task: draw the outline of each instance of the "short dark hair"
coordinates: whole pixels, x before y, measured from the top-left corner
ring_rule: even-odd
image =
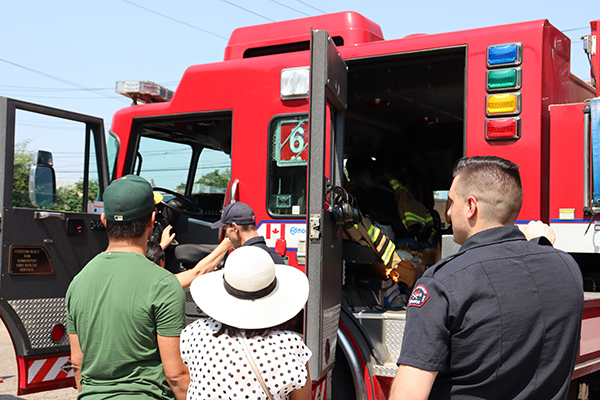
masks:
[[[148,216],[138,220],[127,223],[113,223],[107,220],[106,227],[106,232],[110,238],[123,239],[128,239],[139,238],[145,233],[146,229],[150,222],[152,215],[153,214],[149,214]]]
[[[506,159],[493,156],[476,156],[460,158],[454,167],[453,178],[460,176],[458,195],[466,197],[473,195],[481,202],[489,206],[490,210],[486,214],[486,218],[492,218],[504,224],[509,223],[514,223],[522,205],[523,193],[520,175],[519,166]]]
[[[160,244],[157,243],[150,240],[147,244],[146,257],[151,261],[152,261],[158,265],[160,265],[160,261],[162,261],[166,259],[166,255]]]

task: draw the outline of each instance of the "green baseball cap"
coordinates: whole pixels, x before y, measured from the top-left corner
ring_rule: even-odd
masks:
[[[108,186],[103,195],[104,201],[104,209],[106,220],[112,223],[128,223],[136,221],[146,217],[150,215],[154,209],[157,198],[154,193],[150,184],[145,179],[135,175],[126,175],[114,181]]]

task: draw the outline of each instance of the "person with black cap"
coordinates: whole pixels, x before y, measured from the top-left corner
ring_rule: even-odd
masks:
[[[264,237],[258,235],[256,228],[256,217],[251,207],[244,203],[240,202],[236,202],[228,205],[223,209],[222,216],[220,220],[212,224],[211,228],[215,229],[224,227],[224,234],[232,243],[234,249],[244,246],[255,246],[268,252],[275,264],[285,264],[283,257],[267,246]]]
[[[145,257],[147,242],[153,230],[155,214],[155,198],[150,184],[140,176],[128,175],[111,183],[104,193],[104,212],[100,218],[106,229],[109,241],[108,248],[88,263],[73,279],[65,297],[72,363],[80,398],[115,398],[128,397],[162,399],[185,399],[189,381],[189,372],[179,356],[179,337],[186,324],[185,315],[185,296],[177,278]]]
[[[222,270],[200,276],[191,283],[190,291],[195,303],[210,317],[199,319],[186,327],[181,336],[181,357],[190,370],[191,379],[186,400],[229,399],[238,398],[307,400],[311,398],[311,382],[307,363],[311,356],[311,352],[298,335],[292,331],[294,318],[303,308],[308,298],[309,286],[307,276],[298,269],[284,265],[276,265],[265,251],[255,246],[241,246],[228,257]]]

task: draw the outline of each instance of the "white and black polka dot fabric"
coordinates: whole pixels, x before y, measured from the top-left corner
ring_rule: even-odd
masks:
[[[241,399],[264,400],[268,399],[256,376],[248,362],[241,343],[235,338],[224,334],[218,337],[214,336],[222,324],[210,318],[198,320],[186,327],[181,334],[180,347],[182,358],[189,370],[191,380],[187,394],[187,400],[232,399]],[[255,337],[246,340],[255,362],[274,399],[287,400],[290,392],[301,388],[305,385],[307,376],[306,364],[312,354],[299,336],[293,332],[277,330],[265,337]]]

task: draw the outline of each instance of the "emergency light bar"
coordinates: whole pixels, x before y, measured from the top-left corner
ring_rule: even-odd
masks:
[[[487,49],[487,67],[512,66],[520,65],[522,61],[523,49],[522,43],[512,43],[508,44],[489,46]]]
[[[521,121],[520,117],[513,117],[515,118],[491,119],[486,119],[485,124],[485,138],[487,141],[502,140],[519,139],[521,134]]]
[[[308,98],[309,94],[310,67],[305,67],[284,69],[281,71],[280,92],[280,98],[283,100],[288,100]]]
[[[509,93],[505,94],[486,95],[486,115],[490,116],[511,115],[520,114],[521,110],[521,93]]]
[[[150,81],[116,81],[116,92],[132,99],[136,105],[138,101],[145,103],[167,102],[171,100],[173,96],[173,91],[169,89]]]
[[[522,75],[522,71],[520,67],[515,68],[494,70],[487,70],[486,86],[488,91],[491,92],[505,90],[519,90],[521,87]]]

